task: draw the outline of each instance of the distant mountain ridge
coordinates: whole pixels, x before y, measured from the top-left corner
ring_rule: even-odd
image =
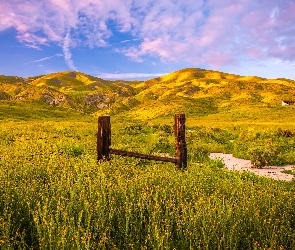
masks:
[[[17,102],[26,102],[30,101],[39,102],[54,106],[63,106],[89,113],[93,112],[115,114],[126,112],[134,116],[143,115],[154,117],[177,112],[186,112],[202,114],[214,113],[236,106],[251,105],[266,106],[270,105],[274,106],[281,105],[281,100],[295,100],[295,81],[287,79],[267,79],[254,76],[240,76],[216,71],[193,68],[186,68],[157,78],[153,78],[145,81],[130,81],[118,80],[114,81],[106,80],[79,72],[62,72],[39,76],[25,78],[14,76],[0,76],[0,101]]]

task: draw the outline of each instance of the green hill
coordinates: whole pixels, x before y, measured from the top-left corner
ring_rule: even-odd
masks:
[[[28,86],[28,85],[24,79],[20,77],[14,76],[8,76],[0,75],[0,101],[3,100],[8,100],[12,98],[21,92],[25,90]]]
[[[66,94],[76,96],[78,92],[86,95],[90,93],[96,92],[113,93],[115,92],[122,95],[128,95],[132,92],[133,88],[127,84],[117,81],[110,81],[84,74],[84,73],[69,71],[71,72],[65,72],[49,74],[41,77],[37,78],[30,82],[30,85],[39,86],[37,87],[47,86],[53,89],[57,90]]]
[[[161,117],[173,114],[179,112],[184,112],[192,116],[202,116],[207,115],[216,116],[229,116],[231,111],[240,113],[241,117],[261,112],[262,109],[269,113],[270,111],[276,113],[275,108],[282,109],[281,104],[282,100],[295,100],[295,81],[284,79],[266,79],[253,76],[246,77],[209,70],[193,69],[185,69],[171,73],[161,77],[152,79],[133,85],[136,94],[132,97],[121,99],[112,104],[108,109],[99,111],[98,114],[107,113],[114,115],[124,113],[130,117],[143,119]]]
[[[105,80],[78,72],[61,72],[27,78],[0,76],[0,100],[19,102],[33,101],[49,105],[66,107],[89,113],[119,115],[123,114],[131,118],[140,119],[163,117],[179,112],[184,112],[197,117],[208,115],[223,115],[228,116],[230,112],[251,113],[257,113],[257,109],[280,108],[282,100],[295,100],[295,81],[284,79],[268,79],[252,76],[242,76],[215,71],[195,68],[187,68],[156,78],[145,81],[115,81]]]

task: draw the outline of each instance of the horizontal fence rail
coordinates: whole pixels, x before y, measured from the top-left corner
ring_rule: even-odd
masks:
[[[166,162],[177,163],[178,159],[171,157],[172,158],[166,157],[164,157],[152,155],[143,154],[139,153],[131,152],[123,150],[119,150],[110,148],[110,153],[116,155],[131,157],[139,158],[143,159],[159,161]]]
[[[111,129],[110,116],[100,116],[98,119],[97,149],[97,159],[98,161],[103,159],[110,160],[110,156],[111,154],[129,157],[133,157],[138,158],[158,161],[175,163],[179,169],[185,169],[187,166],[187,151],[185,133],[185,120],[186,122],[185,114],[175,114],[174,119],[175,123],[174,124],[174,135],[175,139],[174,143],[175,147],[175,157],[165,157],[126,151],[124,150],[119,150],[110,148],[111,144]]]

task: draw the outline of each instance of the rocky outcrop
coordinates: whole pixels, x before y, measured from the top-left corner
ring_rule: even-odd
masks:
[[[11,96],[5,92],[1,91],[0,92],[0,100],[7,100],[11,99]]]
[[[39,100],[45,102],[46,104],[53,105],[60,105],[68,102],[67,97],[66,95],[60,92],[47,87],[39,87],[31,86],[31,87],[22,92],[13,98],[13,99],[17,101],[22,100]]]
[[[55,95],[51,93],[45,93],[43,94],[42,95],[42,99],[45,103],[53,106],[62,104],[66,102],[66,97],[63,95]]]
[[[107,94],[101,93],[96,93],[91,95],[85,96],[85,97],[84,101],[86,106],[95,107],[102,109],[108,107],[110,102],[114,99],[114,98]]]

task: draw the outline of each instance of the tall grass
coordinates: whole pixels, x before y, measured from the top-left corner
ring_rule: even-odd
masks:
[[[10,123],[1,124],[0,137],[0,249],[179,249],[291,249],[295,247],[294,184],[258,177],[252,174],[231,172],[218,168],[205,157],[207,152],[203,152],[203,163],[196,164],[197,157],[192,154],[206,138],[208,144],[228,138],[228,132],[222,130],[192,129],[188,142],[190,149],[190,161],[187,172],[176,171],[174,164],[150,162],[131,158],[113,157],[111,162],[96,162],[95,145],[96,124],[83,122],[30,122]],[[139,130],[138,123],[125,127],[113,126],[113,145],[118,148],[128,147],[134,150],[151,151],[157,153],[172,152],[168,145],[173,138],[168,127],[153,125],[142,126]],[[167,141],[161,139],[165,134]],[[219,145],[226,145],[226,140]]]

